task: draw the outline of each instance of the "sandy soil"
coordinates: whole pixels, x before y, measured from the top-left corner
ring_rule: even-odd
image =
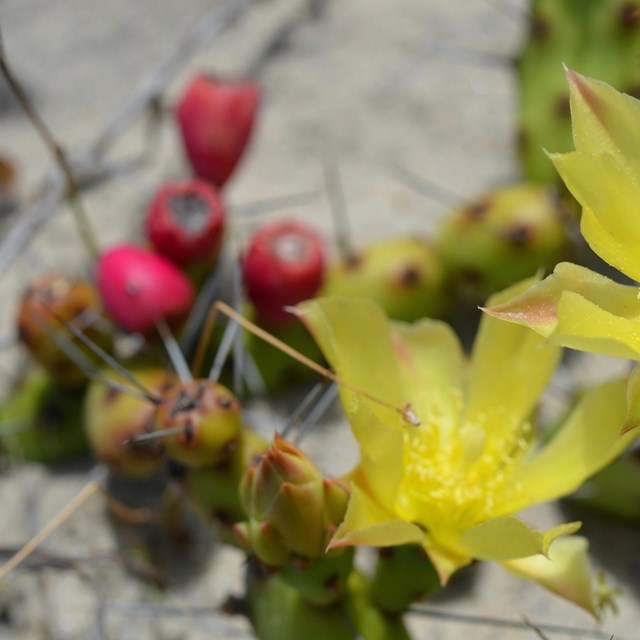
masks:
[[[297,29],[288,50],[273,60],[261,75],[265,93],[263,113],[250,155],[226,194],[230,203],[240,205],[271,197],[312,192],[309,202],[295,208],[295,215],[314,222],[331,238],[332,224],[322,189],[322,153],[328,141],[339,158],[354,236],[359,245],[391,233],[430,234],[448,205],[418,194],[397,178],[394,167],[405,167],[453,194],[458,201],[517,176],[513,154],[514,82],[510,61],[523,34],[525,0],[477,0],[471,4],[441,0],[333,0],[325,14]],[[99,610],[110,640],[164,640],[249,637],[245,623],[218,617],[210,608],[241,587],[242,556],[220,548],[203,567],[201,557],[212,542],[201,532],[195,563],[200,568],[164,593],[133,577],[114,559],[118,541],[99,498],[92,499],[46,544],[46,552],[93,559],[79,572],[56,569],[17,572],[0,587],[0,636],[11,640],[100,638]],[[84,149],[142,81],[170,54],[181,34],[215,4],[205,0],[171,1],[1,0],[0,23],[9,57],[41,112],[69,151]],[[585,614],[488,564],[454,581],[449,595],[437,597],[430,609],[457,614],[570,626],[586,630],[577,637],[588,638],[594,622]],[[187,175],[175,131],[168,116],[149,164],[90,192],[86,203],[104,246],[137,234],[145,204],[160,179]],[[14,464],[0,478],[0,549],[19,545],[49,520],[86,481],[88,465],[62,471]],[[201,67],[223,73],[242,72],[276,26],[299,9],[302,0],[263,0],[223,36],[205,45],[168,85],[164,98],[168,110],[189,76]],[[82,271],[87,260],[65,207],[35,236],[19,260],[0,277],[0,338],[11,335],[16,296],[28,279],[50,265]],[[639,545],[636,531],[588,520],[584,530],[593,539],[594,563],[610,572],[612,582],[624,589],[619,614],[605,620],[606,637],[635,638],[640,620]],[[14,158],[20,169],[19,195],[26,203],[48,174],[50,162],[39,138],[0,88],[0,151]],[[414,615],[409,619],[416,638],[485,639],[534,638],[532,630]],[[328,469],[340,449],[353,452],[345,425],[337,412],[327,424],[308,438],[307,446]],[[144,142],[139,121],[119,139],[111,157],[124,159],[139,152]],[[541,528],[568,516],[553,505],[533,511],[529,519]],[[17,348],[0,353],[5,390],[20,358]],[[237,221],[233,236],[238,243],[257,220]],[[0,236],[15,222],[12,218],[0,222]],[[270,416],[267,425],[275,425],[284,415]],[[549,630],[548,638],[566,637],[562,632]],[[480,53],[493,55],[491,64]],[[600,360],[590,370],[602,369]]]

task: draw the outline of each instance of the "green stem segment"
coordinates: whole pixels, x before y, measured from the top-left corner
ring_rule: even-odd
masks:
[[[383,611],[393,614],[399,614],[405,611],[417,600],[439,589],[440,585],[438,574],[422,548],[416,545],[407,545],[380,549],[371,586],[371,598]]]
[[[384,614],[372,603],[366,578],[354,571],[348,581],[346,593],[341,601],[331,607],[316,607],[305,601],[300,592],[288,585],[279,573],[269,574],[259,563],[251,562],[248,568],[247,585],[249,616],[259,640],[297,640],[303,635],[306,640],[353,640],[358,637],[364,640],[412,640],[401,618]]]

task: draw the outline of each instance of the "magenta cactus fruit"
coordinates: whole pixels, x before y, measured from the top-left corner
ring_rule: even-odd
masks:
[[[127,331],[134,332],[147,333],[152,330],[159,319],[172,321],[183,318],[187,313],[194,299],[195,293],[193,287],[187,277],[167,258],[134,245],[120,245],[109,250],[101,255],[98,261],[96,273],[97,284],[106,310],[118,325]]]
[[[186,153],[193,170],[196,175],[221,187],[230,178],[244,153],[251,136],[260,100],[260,90],[251,80],[227,80],[204,74],[199,74],[192,80],[178,103],[176,113]]]

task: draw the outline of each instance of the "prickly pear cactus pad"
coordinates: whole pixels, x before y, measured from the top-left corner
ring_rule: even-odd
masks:
[[[543,149],[565,152],[572,148],[568,90],[563,76],[562,65],[566,65],[581,73],[604,80],[619,90],[632,95],[638,95],[640,88],[640,69],[635,62],[640,54],[640,2],[625,0],[532,0],[528,14],[527,37],[517,59],[519,114],[518,147],[523,170],[526,178],[545,183],[555,183],[559,178]]]

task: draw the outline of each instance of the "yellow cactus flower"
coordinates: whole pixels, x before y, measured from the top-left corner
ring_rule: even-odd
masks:
[[[570,153],[548,154],[568,188],[582,206],[581,231],[591,248],[606,261],[634,280],[640,279],[640,101],[619,92],[603,82],[587,78],[568,69],[573,136],[576,150]],[[577,265],[562,262],[549,277],[513,299],[486,309],[492,316],[531,327],[551,343],[587,351],[640,360],[640,289],[636,286],[624,285]],[[636,370],[629,386],[629,411],[622,427],[624,432],[640,426],[640,374]]]
[[[563,496],[575,490],[586,478],[612,460],[628,444],[629,436],[619,438],[619,421],[624,413],[625,381],[608,383],[587,394],[570,416],[559,435],[538,452],[530,419],[541,393],[558,362],[561,348],[543,345],[543,339],[526,328],[484,316],[470,361],[466,361],[456,335],[445,323],[427,319],[414,324],[390,323],[375,303],[362,299],[322,298],[300,304],[296,312],[310,330],[339,377],[383,402],[376,403],[349,388],[341,388],[342,403],[360,448],[360,462],[349,476],[353,487],[346,515],[331,542],[331,547],[353,545],[388,546],[411,543],[422,544],[445,584],[453,572],[476,559],[494,560],[518,575],[532,579],[595,613],[584,538],[573,535],[580,523],[564,524],[539,533],[514,515],[528,506]],[[533,283],[531,279],[493,298],[493,304],[510,298]],[[388,406],[411,407],[412,421]]]

